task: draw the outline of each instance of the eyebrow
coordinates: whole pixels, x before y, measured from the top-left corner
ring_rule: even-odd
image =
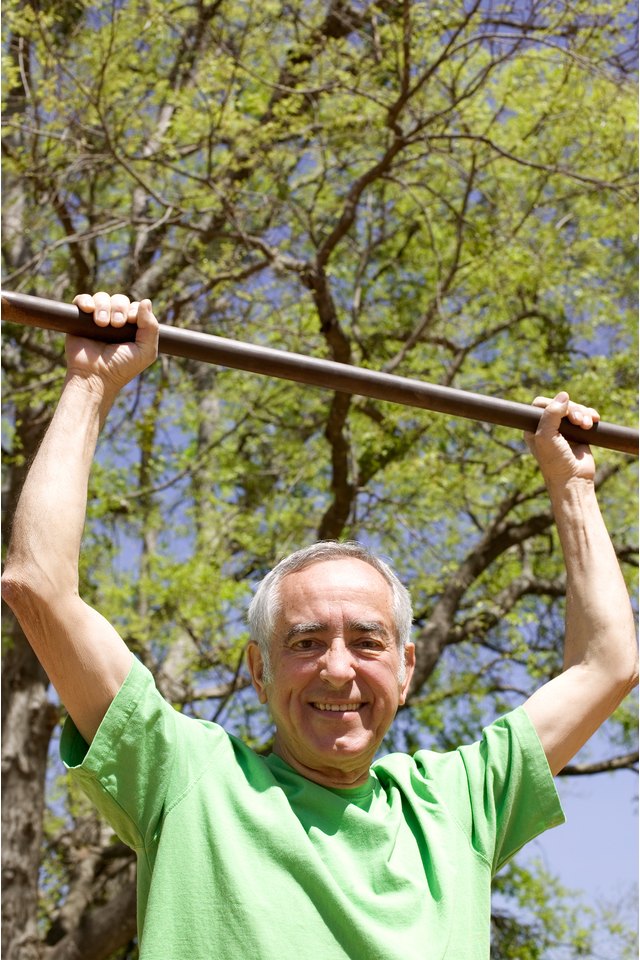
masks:
[[[390,639],[389,632],[380,621],[370,621],[352,620],[347,622],[347,630],[350,632],[374,634],[384,639]],[[285,641],[287,642],[298,636],[324,632],[328,631],[329,627],[328,623],[319,621],[309,621],[296,624],[289,628],[285,636]]]
[[[349,630],[358,633],[363,633],[373,635],[387,641],[392,639],[386,628],[380,621],[349,621],[347,625]]]
[[[285,636],[285,641],[289,641],[295,637],[302,635],[314,633],[319,633],[328,630],[328,624],[318,621],[311,621],[298,623],[289,628]]]

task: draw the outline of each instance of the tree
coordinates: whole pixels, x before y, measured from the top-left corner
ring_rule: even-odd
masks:
[[[117,0],[99,3],[6,2],[3,250],[6,286],[64,300],[81,290],[118,289],[153,298],[160,319],[189,327],[519,400],[563,386],[619,423],[634,421],[634,104],[631,6],[623,2],[417,3],[278,2]],[[260,748],[268,748],[269,720],[245,691],[243,612],[252,587],[281,554],[318,538],[357,537],[383,550],[407,582],[415,599],[418,665],[409,703],[387,745],[448,747],[477,737],[481,723],[516,703],[559,669],[564,587],[550,511],[540,480],[516,435],[378,402],[322,392],[188,362],[162,360],[125,394],[107,424],[93,477],[82,574],[84,595],[112,620],[173,702],[188,713],[218,719]],[[134,877],[131,855],[62,780],[54,756],[62,712],[16,624],[7,615],[3,675],[4,946],[6,958],[134,957]],[[28,463],[49,420],[62,377],[60,339],[41,331],[12,329],[5,334],[5,509],[10,517]],[[635,556],[628,494],[631,465],[619,455],[600,455],[599,494],[630,580]],[[579,758],[586,770],[637,767],[632,701],[608,725],[608,754]],[[517,897],[505,879],[507,906],[493,924],[496,950],[508,957]],[[566,935],[547,908],[549,942]],[[545,955],[532,925],[526,955]],[[516,882],[539,884],[521,869]],[[572,957],[585,948],[576,931]]]

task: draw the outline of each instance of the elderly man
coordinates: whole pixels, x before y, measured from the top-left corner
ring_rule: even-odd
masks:
[[[138,856],[138,917],[141,960],[247,959],[470,960],[489,956],[490,878],[526,841],[563,819],[552,779],[614,709],[636,681],[636,638],[626,589],[594,496],[594,464],[586,446],[570,446],[557,432],[562,416],[589,428],[598,413],[570,402],[566,393],[537,403],[545,407],[536,436],[527,438],[545,477],[562,543],[568,575],[565,670],[519,708],[486,728],[480,742],[443,755],[426,751],[374,760],[384,735],[406,696],[414,665],[409,596],[390,569],[358,544],[317,544],[282,561],[260,586],[250,608],[249,668],[259,699],[270,707],[276,730],[273,754],[262,758],[216,725],[185,718],[161,699],[147,670],[134,659],[115,629],[78,596],[78,563],[88,478],[99,430],[120,388],[156,358],[158,327],[149,301],[131,304],[125,296],[80,295],[76,301],[99,325],[137,323],[136,343],[111,346],[73,337],[67,340],[67,378],[53,421],[27,478],[15,519],[2,590],[70,714],[62,739],[62,755],[78,781]]]

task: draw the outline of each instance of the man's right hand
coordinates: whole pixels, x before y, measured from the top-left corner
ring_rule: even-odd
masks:
[[[66,345],[66,357],[69,376],[77,376],[87,381],[90,386],[108,393],[111,400],[119,390],[155,360],[158,352],[159,325],[153,313],[150,300],[131,302],[127,296],[118,294],[112,296],[102,291],[93,295],[79,294],[73,301],[82,311],[93,315],[94,322],[101,327],[109,326],[122,327],[126,323],[138,324],[135,342],[116,344],[106,344],[102,342],[68,335]]]
[[[85,522],[88,480],[100,427],[119,390],[152,362],[157,354],[159,329],[149,300],[131,304],[127,296],[102,293],[77,296],[74,302],[100,326],[138,324],[134,343],[108,344],[83,337],[68,336],[66,349],[68,372],[58,406],[29,471],[13,520],[13,530],[2,581],[3,595],[18,618],[29,642],[84,739],[90,743],[130,668],[132,655],[114,627],[80,597],[78,582],[79,549]],[[87,315],[87,329],[92,329],[92,319]]]

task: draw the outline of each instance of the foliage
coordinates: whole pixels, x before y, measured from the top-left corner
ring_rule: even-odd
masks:
[[[161,321],[521,401],[565,387],[618,423],[633,423],[635,415],[635,110],[631,6],[623,2],[493,2],[375,3],[189,0],[177,6],[153,0],[42,2],[5,2],[3,250],[6,286],[61,300],[98,287],[152,297]],[[476,736],[483,721],[512,706],[560,668],[563,571],[544,490],[519,438],[504,430],[165,357],[121,398],[105,429],[93,478],[82,568],[83,594],[114,623],[172,701],[191,714],[217,718],[259,747],[269,741],[269,722],[245,690],[243,612],[254,585],[280,555],[318,538],[357,538],[383,550],[410,587],[415,601],[418,667],[409,705],[388,745],[449,747]],[[88,812],[49,792],[39,909],[34,878],[40,858],[40,829],[19,847],[13,823],[6,863],[28,863],[6,912],[5,937],[19,956],[66,956],[85,916],[102,917],[131,882],[130,859]],[[62,376],[60,339],[42,331],[9,329],[4,350],[8,511],[54,404]],[[502,924],[494,925],[496,956],[540,957],[540,923],[550,938],[570,937],[572,957],[585,954],[560,890],[511,867]],[[600,498],[629,582],[633,581],[635,527],[628,496],[633,468],[622,456],[600,454]],[[45,684],[11,625],[4,672],[9,706],[25,684],[40,685],[42,716],[50,716]],[[627,705],[610,725],[605,767],[621,754],[635,764],[635,728]],[[519,891],[536,889],[537,919],[513,954]],[[44,765],[52,727],[45,725],[38,748],[25,736],[24,750],[33,752],[34,805],[45,789]],[[107,956],[103,940],[84,931],[79,957]],[[130,956],[131,926],[123,923],[118,956]]]

